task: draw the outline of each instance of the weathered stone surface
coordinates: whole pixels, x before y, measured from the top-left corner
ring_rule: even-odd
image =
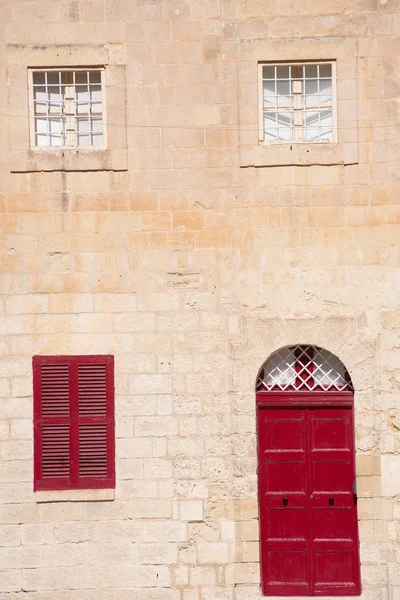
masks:
[[[359,526],[364,600],[400,600],[400,440],[399,181],[398,38],[400,7],[398,0],[91,0],[0,0],[0,523],[0,600],[82,600],[255,600],[260,598],[257,450],[254,386],[261,365],[278,348],[299,343],[320,345],[337,355],[346,365],[354,382]],[[117,489],[32,493],[32,355],[107,354],[115,355]],[[324,60],[337,60],[338,144],[275,144],[267,150],[258,145],[258,61]],[[94,64],[106,67],[107,145],[102,150],[31,149],[27,66],[66,68]]]

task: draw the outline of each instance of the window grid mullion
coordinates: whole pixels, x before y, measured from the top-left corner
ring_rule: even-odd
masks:
[[[299,71],[302,67],[295,67],[295,72],[296,78],[293,82],[293,90],[292,88],[294,107],[293,111],[294,123],[294,139],[300,142],[303,138],[303,93],[304,85],[303,81],[299,79]]]
[[[75,146],[75,130],[76,126],[75,119],[75,93],[73,79],[75,75],[67,71],[64,75],[65,79],[65,121],[66,143],[67,146]]]

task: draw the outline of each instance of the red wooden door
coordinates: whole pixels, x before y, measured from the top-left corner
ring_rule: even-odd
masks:
[[[261,562],[263,589],[264,595],[356,595],[360,593],[357,523],[357,513],[353,491],[353,482],[355,477],[352,408],[259,408],[259,471]]]

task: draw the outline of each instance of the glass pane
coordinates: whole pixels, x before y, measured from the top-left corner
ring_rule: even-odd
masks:
[[[264,113],[264,123],[266,127],[272,126],[275,127],[277,126],[277,113],[273,111],[269,111]]]
[[[277,139],[277,116],[276,112],[265,112],[264,115],[264,140],[273,139]]]
[[[62,120],[58,119],[49,119],[49,126],[51,134],[51,146],[59,146],[64,144],[63,128],[63,124]]]
[[[313,139],[314,137],[318,137],[319,133],[319,111],[305,111],[305,124],[306,134],[308,137],[308,139]]]
[[[38,134],[37,136],[36,134],[36,146],[44,147],[46,146],[50,146],[50,140],[49,136],[45,135]]]
[[[326,102],[332,102],[332,81],[328,79],[326,80],[320,80],[319,84],[320,88],[320,101],[321,103]]]
[[[276,92],[275,85],[275,81],[264,81],[263,84],[263,88],[264,96],[275,96]]]
[[[89,77],[90,83],[101,83],[101,72],[99,71],[90,71],[89,73]]]
[[[64,145],[64,142],[62,137],[60,136],[52,135],[51,138],[51,146],[60,146]]]
[[[288,79],[289,77],[289,66],[278,66],[277,69],[277,78],[280,79]]]
[[[92,141],[94,146],[99,146],[103,144],[103,135],[101,134],[94,134],[92,137]]]
[[[327,77],[331,78],[332,76],[332,65],[328,64],[323,64],[325,65],[319,65],[319,76],[322,77]]]
[[[292,117],[291,113],[287,110],[282,110],[277,113],[278,123],[281,125],[288,126],[292,124]]]
[[[99,85],[94,85],[90,87],[91,101],[94,102],[100,102],[102,101],[102,97],[101,86]]]
[[[63,131],[63,124],[61,120],[59,119],[49,119],[49,124],[50,132],[53,134],[57,134],[61,135]]]
[[[35,114],[47,114],[47,104],[43,103],[37,103],[36,101],[35,106]]]
[[[291,78],[292,80],[297,79],[303,79],[303,66],[296,65],[292,65],[291,68]]]
[[[92,122],[92,129],[93,133],[102,133],[103,129],[103,123],[102,119],[93,119]]]
[[[292,114],[288,111],[283,110],[277,113],[278,121],[278,135],[279,139],[285,140],[289,140],[293,138],[292,121]]]
[[[70,72],[61,72],[61,85],[65,86],[66,85],[71,85],[72,75],[72,73]]]
[[[265,108],[268,104],[269,105],[269,107],[274,106],[275,108],[277,100],[276,93],[275,88],[276,90],[276,85],[274,81],[264,81],[263,84],[264,102],[264,106]]]
[[[86,132],[89,133],[91,129],[90,124],[90,120],[88,119],[77,119],[77,129],[79,134],[86,133]]]
[[[36,126],[36,130],[35,128],[36,133],[40,134],[44,134],[48,133],[49,129],[48,124],[48,119],[36,118],[35,120]]]
[[[264,66],[263,69],[263,79],[275,79],[275,67],[271,66]]]
[[[268,371],[265,375],[264,381],[269,386],[273,387],[277,385],[281,386],[294,385],[296,380],[295,359],[293,349],[288,348],[282,350],[278,353],[270,358],[268,362]]]
[[[306,140],[319,139],[319,111],[305,111],[305,127],[304,136]]]
[[[48,85],[54,84],[58,84],[60,80],[60,73],[58,72],[54,72],[51,71],[47,72],[47,81]]]
[[[92,103],[91,110],[92,114],[102,115],[102,103],[94,103],[93,105]]]
[[[277,129],[275,128],[269,128],[269,129],[264,131],[264,141],[278,140],[278,136]]]
[[[63,102],[62,101],[61,89],[57,86],[49,86],[48,88],[49,102],[50,100],[49,108],[49,112],[53,113],[60,113],[61,111]]]
[[[278,93],[278,106],[288,106],[290,103],[290,96],[289,81],[279,81],[277,85]]]
[[[38,86],[34,88],[34,99],[38,102],[46,103],[48,99],[47,96],[46,89],[45,87]]]
[[[318,72],[317,65],[306,65],[305,68],[305,75],[306,79],[311,78],[317,78],[318,76]]]
[[[314,95],[318,93],[318,81],[316,80],[306,80],[305,83],[305,93],[307,96],[310,95]]]
[[[76,71],[75,74],[75,83],[78,84],[86,84],[88,80],[88,73],[85,71]]]
[[[87,146],[91,145],[90,142],[90,135],[88,134],[80,134],[76,137],[78,137],[78,145],[81,146]]]
[[[54,103],[61,102],[62,99],[61,90],[59,86],[49,86],[48,89],[49,96],[50,102]]]
[[[331,140],[333,139],[333,118],[332,109],[325,109],[320,112],[320,139]]]
[[[75,89],[76,93],[77,112],[81,114],[88,114],[90,111],[90,107],[89,103],[90,101],[89,86],[77,85]]]
[[[84,103],[82,104],[78,104],[76,107],[76,113],[82,115],[88,115],[90,112],[90,107],[89,103]]]
[[[278,134],[279,139],[287,141],[289,141],[293,139],[293,132],[292,128],[288,127],[279,127]]]
[[[76,98],[77,102],[89,102],[90,98],[89,93],[89,87],[87,86],[81,85],[77,85],[75,89],[76,93]]]
[[[33,81],[34,85],[41,84],[45,84],[45,73],[43,72],[34,72],[33,75]]]
[[[345,386],[346,384],[345,368],[342,362],[335,356],[326,350],[320,349],[314,360],[314,368],[313,377],[317,385],[326,386],[328,387],[332,385],[341,386]]]

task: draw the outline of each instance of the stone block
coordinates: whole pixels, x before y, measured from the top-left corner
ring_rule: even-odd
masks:
[[[228,544],[223,542],[211,543],[207,543],[203,542],[198,544],[198,558],[199,564],[224,564],[228,563],[229,559],[229,553]]]
[[[4,570],[0,571],[0,592],[8,593],[7,594],[8,597],[13,592],[20,592],[22,588],[22,584],[21,571],[14,569],[10,570]]]
[[[400,456],[392,455],[382,455],[381,459],[382,471],[382,492],[384,496],[395,496],[400,493],[400,480],[399,476],[400,462]]]
[[[185,541],[187,538],[187,524],[185,523],[170,521],[159,521],[152,523],[144,523],[143,528],[143,540],[146,542],[172,542]]]
[[[177,434],[178,426],[177,418],[166,416],[158,416],[156,417],[137,417],[135,425],[135,433],[138,437],[147,436],[174,436]]]
[[[180,503],[180,509],[179,511],[181,521],[203,521],[204,517],[204,513],[203,504],[201,501],[184,501]]]

